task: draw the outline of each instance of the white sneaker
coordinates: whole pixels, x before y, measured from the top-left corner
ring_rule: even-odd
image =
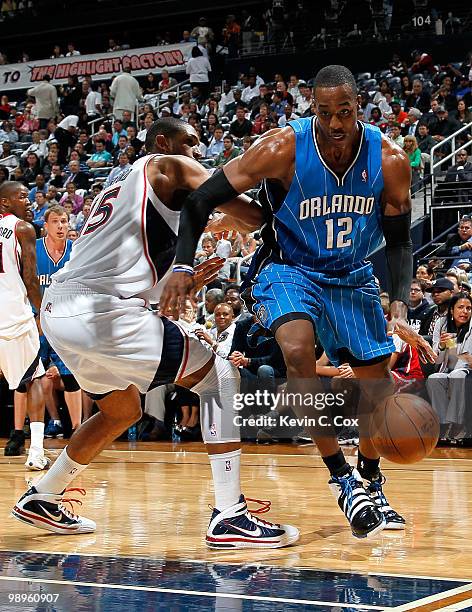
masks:
[[[270,502],[259,502],[266,505],[258,511],[249,511],[244,496],[241,495],[238,503],[222,511],[214,509],[206,535],[206,543],[208,547],[218,549],[265,548],[278,548],[290,545],[297,541],[301,535],[295,526],[276,524],[257,518],[254,514],[267,512],[270,507]]]
[[[20,499],[11,511],[11,515],[18,520],[29,525],[45,530],[60,534],[70,534],[89,533],[95,531],[96,525],[94,521],[74,514],[63,505],[67,503],[72,506],[73,502],[82,504],[81,500],[65,498],[64,493],[75,491],[85,495],[85,490],[76,488],[67,489],[61,494],[40,493],[32,486]]]
[[[27,459],[25,463],[26,468],[32,471],[37,471],[46,470],[50,468],[51,463],[50,459],[45,456],[44,451],[45,450],[34,447],[30,447]]]

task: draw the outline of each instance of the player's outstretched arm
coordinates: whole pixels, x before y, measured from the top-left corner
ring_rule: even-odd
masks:
[[[176,254],[176,266],[163,292],[160,303],[164,311],[177,308],[178,300],[184,300],[193,290],[193,281],[190,275],[196,248],[199,239],[207,224],[210,213],[216,208],[235,218],[239,218],[240,212],[234,200],[239,194],[253,187],[264,178],[279,179],[285,186],[289,185],[293,171],[295,151],[295,137],[291,128],[285,128],[259,140],[243,155],[229,162],[221,172],[216,173],[188,196],[183,204]]]
[[[19,221],[16,227],[16,235],[21,247],[22,278],[26,288],[28,297],[31,303],[39,314],[41,305],[41,294],[39,282],[37,275],[36,252],[36,235],[34,229],[30,223],[23,221]]]
[[[410,234],[411,216],[411,200],[410,195],[411,171],[408,157],[401,148],[384,138],[382,145],[382,167],[384,182],[384,189],[382,199],[383,214],[382,219],[382,227],[386,243],[386,255],[389,278],[388,292],[390,297],[391,307],[391,325],[392,329],[397,320],[406,320],[411,280],[413,276],[412,243]]]

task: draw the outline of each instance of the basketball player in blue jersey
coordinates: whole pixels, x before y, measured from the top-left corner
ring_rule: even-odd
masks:
[[[357,87],[352,73],[344,66],[328,66],[318,73],[314,84],[316,117],[291,121],[288,128],[272,131],[190,195],[184,204],[176,256],[176,268],[161,296],[161,308],[178,309],[181,300],[192,294],[193,278],[180,267],[192,263],[197,242],[212,210],[225,201],[263,181],[260,197],[264,211],[263,246],[254,258],[252,296],[255,302],[253,310],[262,324],[274,334],[284,354],[290,391],[303,396],[323,391],[316,376],[315,331],[331,362],[336,365],[348,362],[359,379],[369,379],[369,403],[393,392],[388,364],[393,345],[389,337],[371,264],[364,259],[385,239],[387,263],[390,274],[391,326],[426,359],[431,359],[429,345],[409,329],[405,321],[412,273],[410,170],[408,158],[402,150],[382,135],[379,128],[357,122]],[[349,466],[331,428],[314,427],[310,431],[330,472],[330,487],[350,523],[353,535],[360,538],[371,536],[384,528],[403,529],[405,520],[389,506],[382,489],[384,479],[379,468],[379,456],[371,442],[364,417],[361,421],[361,436],[357,470]],[[294,405],[293,409],[299,416],[306,416],[306,407]]]
[[[67,213],[62,206],[53,206],[46,211],[44,227],[46,231],[46,236],[36,241],[36,253],[38,277],[42,295],[51,282],[51,276],[63,267],[70,257],[72,246],[72,241],[67,239],[68,223]],[[40,335],[40,354],[45,370],[54,366],[64,385],[64,397],[70,416],[73,431],[81,425],[82,407],[81,390],[74,376],[52,348],[45,336]],[[47,375],[42,382],[48,411],[51,419],[45,430],[45,437],[50,438],[63,437],[63,430],[53,395],[54,378]]]

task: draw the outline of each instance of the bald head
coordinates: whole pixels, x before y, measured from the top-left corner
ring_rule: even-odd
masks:
[[[0,186],[0,199],[10,199],[11,196],[24,186],[23,184],[17,181],[4,181]]]

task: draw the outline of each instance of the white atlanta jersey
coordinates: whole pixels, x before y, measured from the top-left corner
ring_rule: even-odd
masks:
[[[27,296],[27,292],[21,274],[21,247],[16,234],[16,226],[21,220],[10,212],[0,216],[0,338],[8,340],[16,338],[29,331],[35,326],[33,312]]]
[[[117,176],[114,182],[95,198],[90,215],[73,247],[70,259],[60,271],[52,276],[54,283],[77,282],[98,293],[122,298],[141,297],[149,303],[157,303],[174,260],[180,216],[180,211],[172,211],[163,204],[153,190],[147,178],[147,166],[158,155],[149,155],[137,160],[132,167]]]

